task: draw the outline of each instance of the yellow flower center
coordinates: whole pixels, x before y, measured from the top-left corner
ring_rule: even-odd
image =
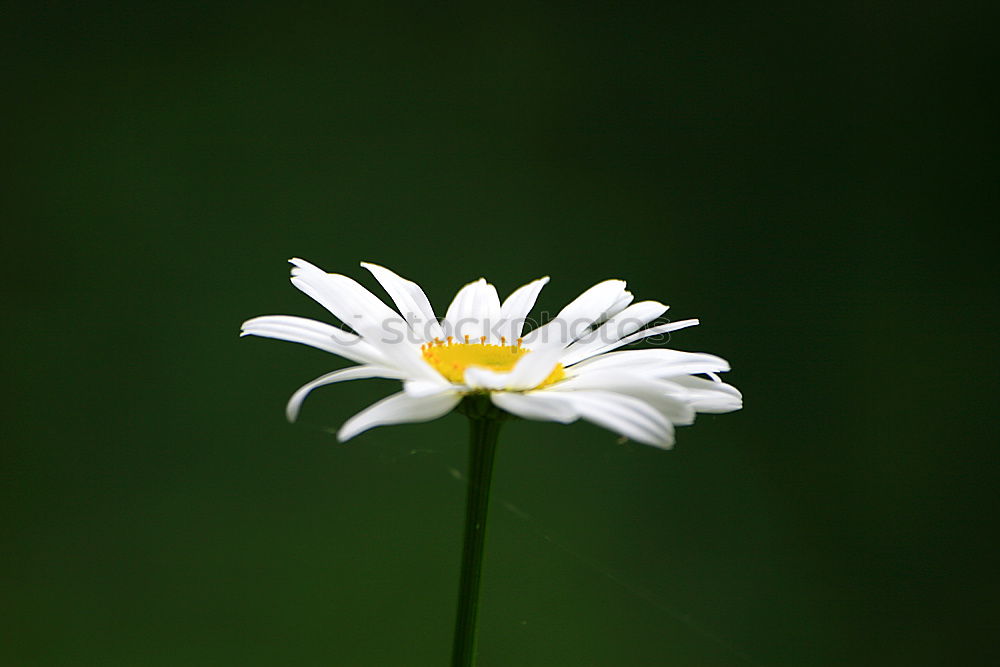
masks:
[[[486,337],[481,337],[478,342],[470,342],[469,336],[465,336],[465,342],[460,342],[451,337],[444,341],[437,339],[420,347],[423,358],[443,376],[452,383],[463,383],[465,370],[470,367],[477,367],[496,372],[509,372],[523,356],[532,352],[523,346],[520,338],[515,345],[506,345],[506,339],[502,337],[500,345],[486,343]],[[557,364],[547,378],[540,383],[538,387],[548,386],[564,378],[565,372],[562,364]]]

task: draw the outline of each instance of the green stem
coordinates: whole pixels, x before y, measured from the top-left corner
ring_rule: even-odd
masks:
[[[480,413],[475,416],[471,410],[467,412],[470,419],[470,449],[465,528],[457,613],[452,658],[452,667],[474,667],[476,658],[476,636],[478,603],[491,476],[497,440],[502,421],[493,415]]]

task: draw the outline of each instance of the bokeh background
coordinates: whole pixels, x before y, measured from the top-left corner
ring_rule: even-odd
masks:
[[[553,276],[538,305],[551,313],[598,279],[625,277],[638,297],[669,302],[674,318],[701,317],[702,326],[675,334],[671,346],[725,355],[747,400],[742,413],[701,417],[670,453],[625,443],[595,426],[517,422],[506,428],[497,464],[481,616],[480,665],[986,665],[997,659],[995,352],[995,245],[986,241],[997,214],[995,14],[989,3],[504,3],[3,3],[2,349],[5,397],[0,406],[0,665],[112,665],[445,665],[448,659],[460,548],[466,432],[462,417],[372,431],[341,446],[328,430],[395,388],[388,381],[326,387],[309,398],[300,424],[285,423],[283,403],[296,386],[344,363],[305,346],[236,337],[240,321],[259,314],[325,315],[287,282],[287,257],[301,256],[374,285],[357,262],[380,262],[423,284],[440,313],[461,284],[485,275],[505,294],[536,276]]]

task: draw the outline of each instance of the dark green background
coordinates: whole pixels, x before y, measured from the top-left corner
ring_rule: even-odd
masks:
[[[674,318],[701,317],[703,326],[676,334],[671,345],[728,357],[747,408],[682,429],[673,453],[625,444],[595,426],[515,422],[504,434],[497,466],[481,623],[481,665],[985,665],[998,658],[994,534],[996,488],[994,246],[985,241],[997,211],[995,25],[987,4],[890,3],[637,5],[356,3],[109,5],[68,3],[3,3],[3,367],[0,578],[0,665],[445,665],[450,647],[464,487],[450,472],[466,465],[463,418],[372,431],[342,446],[326,431],[395,387],[383,380],[324,388],[307,401],[301,424],[286,424],[282,404],[299,384],[344,363],[305,346],[236,337],[242,319],[271,312],[323,317],[323,310],[288,285],[286,258],[298,255],[372,284],[357,262],[380,262],[421,283],[441,314],[458,286],[484,274],[504,293],[539,275],[553,276],[538,305],[552,312],[598,279],[625,277],[638,298],[663,299]]]

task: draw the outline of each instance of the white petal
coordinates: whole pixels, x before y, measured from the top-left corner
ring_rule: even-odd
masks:
[[[734,386],[723,382],[718,376],[713,373],[708,373],[713,379],[707,379],[689,375],[673,378],[673,381],[686,387],[691,388],[709,391],[716,391],[728,394],[736,398],[742,398],[742,393]]]
[[[647,328],[622,338],[616,342],[605,345],[595,349],[587,349],[586,358],[609,352],[629,344],[652,336],[670,332],[699,324],[698,319],[689,319]]]
[[[497,291],[494,285],[487,283],[482,295],[483,299],[482,308],[483,312],[482,329],[481,336],[487,336],[487,342],[494,344],[499,344],[499,331],[498,327],[501,317],[501,305]]]
[[[583,418],[638,442],[668,449],[673,443],[673,425],[651,405],[637,398],[608,391],[588,390],[562,393]]]
[[[485,368],[470,366],[465,371],[463,379],[466,385],[471,388],[478,389],[503,390],[509,386],[510,372],[497,372]]]
[[[710,413],[722,413],[734,411],[742,408],[742,394],[734,386],[718,381],[714,381],[688,375],[671,379],[672,381],[686,388],[690,394],[689,402],[697,412]]]
[[[485,368],[470,366],[465,371],[463,379],[466,385],[472,388],[478,388],[494,390],[528,390],[533,389],[543,382],[553,371],[559,362],[560,351],[556,349],[551,349],[541,352],[530,352],[520,359],[511,371],[499,372]]]
[[[404,390],[407,395],[417,398],[424,397],[450,390],[453,386],[442,377],[438,380],[409,380],[404,383]]]
[[[542,391],[521,393],[495,392],[490,394],[490,398],[495,405],[510,413],[527,419],[565,423],[569,423],[578,419],[581,415],[572,407],[572,402],[563,395]]]
[[[292,259],[292,283],[317,301],[359,334],[371,345],[384,355],[390,364],[405,370],[413,377],[433,378],[437,373],[422,359],[416,343],[407,339],[408,326],[404,319],[365,288],[349,277],[337,274],[329,274],[301,259]]]
[[[412,331],[416,334],[420,342],[426,342],[438,338],[443,338],[444,334],[434,314],[431,304],[422,289],[414,282],[403,278],[385,267],[363,261],[360,265],[370,271],[386,291],[400,312],[408,322]]]
[[[382,331],[386,321],[393,320],[403,321],[401,316],[386,305],[360,284],[347,276],[328,273],[304,260],[293,257],[290,261],[294,266],[291,272],[293,284],[315,300],[346,324],[363,336],[368,336],[374,329],[377,333]]]
[[[503,303],[500,313],[500,320],[498,328],[501,335],[506,337],[509,343],[513,344],[521,337],[526,319],[534,305],[541,290],[549,280],[549,277],[543,277],[521,287],[511,294]]]
[[[690,403],[691,397],[688,389],[672,381],[646,377],[627,369],[608,368],[582,373],[548,387],[544,390],[551,393],[574,392],[582,390],[596,390],[609,391],[634,397],[652,406],[661,414],[674,424],[685,425],[694,423],[695,411]]]
[[[495,287],[482,279],[468,284],[458,292],[447,310],[444,324],[445,334],[453,336],[461,342],[467,334],[472,342],[478,342],[483,335],[492,340],[489,329],[496,326],[500,318],[500,308],[499,299]]]
[[[548,377],[558,364],[562,351],[560,347],[552,347],[539,351],[532,351],[520,359],[510,373],[507,382],[507,389],[531,389],[536,387]]]
[[[370,406],[345,422],[337,435],[338,439],[343,442],[368,429],[383,425],[420,422],[428,421],[444,415],[451,411],[461,399],[461,395],[455,392],[444,392],[428,396],[418,397],[410,396],[403,392],[392,395]]]
[[[608,280],[591,287],[564,308],[560,312],[552,321],[533,330],[524,336],[526,346],[536,351],[551,347],[562,348],[586,333],[591,324],[607,315],[610,310],[626,296],[625,282],[620,280]]]
[[[610,352],[595,356],[567,368],[567,375],[572,376],[585,372],[609,368],[627,369],[648,377],[669,378],[696,373],[704,373],[729,371],[729,364],[723,359],[714,355],[688,352],[662,348]]]
[[[661,316],[669,307],[656,301],[643,301],[625,308],[590,333],[575,342],[566,349],[561,361],[565,365],[569,365],[586,358],[608,345],[612,344],[633,333],[650,322]]]
[[[616,301],[603,315],[604,316],[595,321],[599,322],[612,317],[624,310],[635,299],[631,292],[626,291]]]
[[[458,336],[456,329],[459,324],[465,324],[460,321],[474,318],[478,322],[479,313],[475,308],[475,295],[481,283],[485,283],[484,278],[465,285],[458,291],[446,311],[443,323],[446,335]]]
[[[303,402],[307,395],[316,388],[325,385],[353,379],[384,378],[401,379],[400,373],[393,369],[374,366],[357,366],[343,369],[323,375],[304,385],[293,393],[286,407],[286,416],[290,422],[294,422],[297,418]]]
[[[251,335],[304,344],[329,352],[360,363],[385,363],[385,356],[356,335],[325,323],[306,318],[291,316],[275,315],[258,317],[245,321],[241,328],[241,336]]]

